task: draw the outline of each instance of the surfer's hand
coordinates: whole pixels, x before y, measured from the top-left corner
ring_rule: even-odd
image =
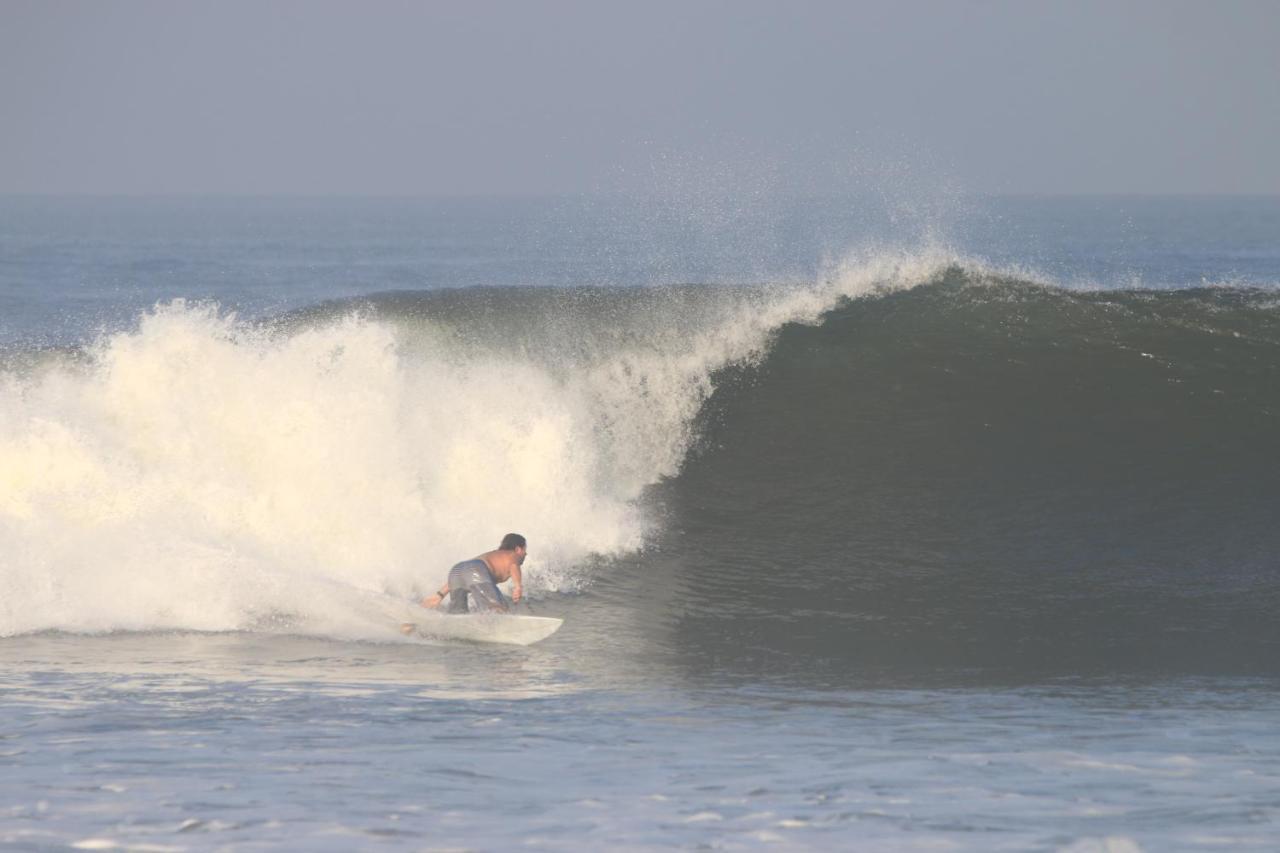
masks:
[[[443,599],[443,597],[437,593],[425,598],[422,602],[422,606],[429,609],[435,608],[439,606]]]
[[[515,587],[512,592],[512,603],[518,603],[522,598],[522,587]]]

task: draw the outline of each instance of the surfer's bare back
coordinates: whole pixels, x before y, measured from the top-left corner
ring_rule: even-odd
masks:
[[[449,597],[448,611],[452,613],[465,613],[469,611],[468,599],[474,597],[478,610],[487,611],[506,612],[509,608],[497,585],[511,579],[513,585],[511,598],[513,603],[520,601],[523,595],[521,568],[527,554],[527,542],[521,534],[511,533],[505,535],[497,549],[451,567],[446,584],[436,593],[422,600],[422,607],[437,608],[445,597]]]

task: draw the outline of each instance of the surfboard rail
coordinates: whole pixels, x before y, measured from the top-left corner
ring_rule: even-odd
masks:
[[[527,646],[547,638],[559,630],[563,623],[562,618],[516,614],[446,614],[426,612],[401,625],[402,633],[436,639],[453,639],[481,643],[494,643]]]

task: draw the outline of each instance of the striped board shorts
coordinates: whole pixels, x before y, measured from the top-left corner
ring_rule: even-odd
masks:
[[[506,601],[498,588],[486,563],[479,558],[458,563],[451,568],[448,578],[449,596],[448,613],[466,613],[470,611],[468,599],[474,597],[476,610],[481,612],[490,611],[502,612],[508,609]]]

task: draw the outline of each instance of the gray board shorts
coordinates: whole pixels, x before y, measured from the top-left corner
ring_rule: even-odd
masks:
[[[501,612],[507,610],[507,602],[498,588],[486,563],[479,558],[458,563],[453,566],[448,575],[449,601],[447,613],[469,613],[468,598],[474,596],[477,611]]]

